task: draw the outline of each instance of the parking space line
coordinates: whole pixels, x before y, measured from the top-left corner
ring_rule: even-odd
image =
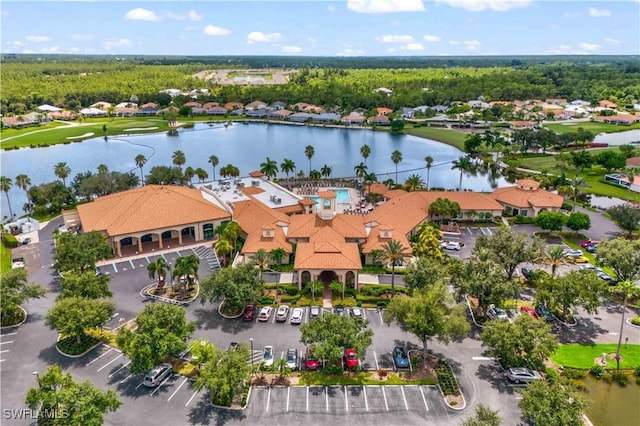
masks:
[[[133,376],[135,374],[131,373],[133,374],[130,374],[125,378],[118,383],[121,384],[123,383]],[[137,390],[137,387],[136,388]]]
[[[386,396],[385,387],[383,386],[381,386],[384,399],[386,411],[390,411],[389,410],[388,404]]]
[[[381,324],[384,325],[383,315],[382,314],[382,310],[380,309],[378,309],[378,312]]]
[[[287,389],[287,394],[286,409],[287,413],[289,410],[289,404],[290,392],[291,386],[288,386]]]
[[[0,362],[4,362],[6,360],[4,359],[0,359]]]
[[[141,386],[142,386],[144,382],[143,381],[141,382],[136,386],[135,390],[136,390]]]
[[[188,377],[185,377],[183,381],[171,395],[168,399],[167,402],[169,402],[173,397],[181,388],[186,382],[188,379]]]
[[[186,402],[185,407],[189,405],[193,399],[199,392],[199,390],[196,390],[188,401]]]
[[[108,376],[109,378],[116,374],[117,373],[121,370],[127,367],[131,362],[131,360],[130,360]]]
[[[118,267],[117,269],[116,263],[114,263],[111,265],[113,268],[115,273],[119,272],[118,271]]]
[[[466,228],[466,229],[469,234],[469,235],[473,235],[473,234],[470,228]]]
[[[376,366],[376,370],[379,370],[379,366],[377,356],[375,351],[373,351],[374,358]]]
[[[363,386],[363,390],[365,403],[366,410],[368,413],[369,409],[368,402],[366,391],[366,386]]]
[[[309,409],[309,388],[307,385],[306,392],[307,390],[306,395],[306,410],[308,413]]]
[[[9,344],[14,342],[12,341],[7,341],[3,342],[0,342],[0,344]]]
[[[148,264],[152,262],[150,261],[148,256],[145,256],[144,258],[147,262]]]
[[[347,387],[345,384],[344,388],[345,400],[345,409],[348,413],[349,410],[348,405],[348,403]]]
[[[172,377],[172,376],[173,375],[169,375],[164,381],[157,386],[151,394],[152,397],[168,380]]]
[[[428,405],[421,386],[418,386],[419,389],[425,406],[426,410],[429,411]]]
[[[267,402],[265,412],[268,412],[269,410],[270,401],[271,387],[269,387],[268,392]]]
[[[404,390],[404,386],[401,385],[400,388],[404,402],[405,408],[408,412],[409,409],[406,398]]]
[[[159,255],[166,261],[170,262],[165,256],[164,254]]]
[[[176,251],[175,253],[179,256],[177,257],[182,257],[182,253],[181,255],[180,251]]]
[[[5,353],[10,351],[8,350],[4,350],[0,351],[0,353]]]
[[[131,266],[132,269],[135,269],[135,266],[132,259],[130,259],[129,262]]]
[[[328,391],[328,387],[326,386],[324,387],[325,393],[326,407],[326,411],[329,411],[329,406]]]
[[[13,332],[11,333],[4,333],[0,335],[0,337],[3,336],[10,336],[18,334],[16,333],[18,332]]]
[[[121,354],[117,356],[117,357],[110,361],[109,362],[98,369],[97,372],[99,372],[118,359],[123,356],[125,355],[121,353]]]
[[[92,364],[96,361],[102,357],[106,355],[114,349],[112,348],[109,349],[109,350],[104,353],[100,355],[99,356],[88,363],[85,365],[88,366]]]

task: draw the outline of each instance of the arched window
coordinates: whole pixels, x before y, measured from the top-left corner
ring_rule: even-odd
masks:
[[[345,276],[345,283],[348,288],[355,288],[355,275],[353,271],[348,271]]]
[[[309,271],[303,271],[301,274],[301,278],[302,284],[303,286],[307,284],[311,279],[311,275]]]

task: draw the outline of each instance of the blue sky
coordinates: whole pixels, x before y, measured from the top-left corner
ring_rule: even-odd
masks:
[[[609,1],[479,0],[435,0],[249,1],[56,1],[2,0],[1,5],[1,53],[20,53],[194,55],[406,56],[462,55],[632,54],[640,54],[640,0]]]

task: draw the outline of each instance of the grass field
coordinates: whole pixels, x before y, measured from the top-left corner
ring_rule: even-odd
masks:
[[[3,273],[11,269],[11,261],[12,255],[11,250],[5,247],[4,244],[0,244],[0,273]]]
[[[466,138],[467,134],[454,130],[431,127],[418,127],[416,128],[406,128],[406,132],[411,135],[434,140],[453,146],[464,152],[464,142]]]
[[[557,133],[575,133],[580,127],[595,134],[602,133],[612,133],[625,131],[640,128],[640,123],[636,123],[632,125],[625,126],[595,122],[589,121],[591,122],[582,122],[567,124],[556,123],[546,124],[544,127]]]
[[[550,358],[556,364],[560,366],[582,369],[587,369],[594,365],[594,360],[599,357],[604,353],[610,354],[616,352],[617,344],[603,344],[585,345],[575,344],[561,345]],[[635,345],[631,344],[627,345],[623,343],[621,350],[622,359],[619,366],[624,369],[631,369],[640,365],[640,345]],[[616,368],[616,364],[615,359],[610,359],[606,369]]]

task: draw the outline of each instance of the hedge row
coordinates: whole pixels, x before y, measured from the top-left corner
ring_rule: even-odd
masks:
[[[18,242],[15,236],[9,233],[5,233],[3,234],[2,235],[2,241],[7,248],[14,248],[18,246]]]

